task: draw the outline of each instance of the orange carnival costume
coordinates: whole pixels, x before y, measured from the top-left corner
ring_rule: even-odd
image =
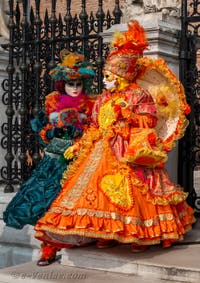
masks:
[[[162,59],[151,59],[141,56],[147,45],[144,29],[135,21],[131,21],[127,32],[118,35],[113,44],[115,48],[109,55],[106,62],[105,70],[117,76],[116,84],[113,91],[104,91],[95,104],[92,117],[93,123],[81,139],[76,145],[76,149],[79,149],[76,159],[63,174],[62,189],[50,208],[35,226],[36,238],[59,247],[64,243],[73,244],[88,242],[92,239],[116,240],[121,243],[128,243],[141,246],[152,245],[161,243],[165,247],[170,246],[173,242],[182,240],[185,233],[195,221],[193,209],[186,204],[187,195],[180,186],[171,182],[164,166],[167,159],[167,154],[175,144],[175,141],[182,137],[188,123],[185,115],[189,113],[189,107],[186,102],[183,88],[181,84]],[[75,146],[70,151],[74,152]]]

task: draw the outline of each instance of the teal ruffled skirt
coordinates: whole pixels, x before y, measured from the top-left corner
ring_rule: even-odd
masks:
[[[32,173],[28,180],[24,183],[22,185],[3,213],[3,219],[7,226],[12,227],[17,229],[21,229],[27,224],[35,225],[38,219],[42,217],[58,194],[61,189],[60,182],[63,172],[66,168],[67,164],[63,159],[59,159],[53,158],[48,155],[44,155],[43,159],[39,163]]]

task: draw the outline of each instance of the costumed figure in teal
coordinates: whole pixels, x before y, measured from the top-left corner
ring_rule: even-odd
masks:
[[[89,126],[92,107],[94,100],[94,96],[88,95],[91,88],[92,80],[95,75],[92,64],[84,60],[83,54],[69,52],[68,50],[64,49],[60,53],[61,63],[51,70],[50,74],[55,83],[55,90],[46,96],[45,103],[45,110],[41,110],[37,116],[31,122],[31,126],[34,132],[38,135],[39,141],[42,145],[44,149],[44,154],[37,166],[32,172],[28,179],[20,188],[3,213],[3,219],[7,226],[18,229],[22,229],[27,224],[35,225],[36,221],[42,217],[52,202],[56,197],[61,188],[60,183],[63,173],[70,161],[64,159],[63,155],[64,151],[82,136],[84,130]]]

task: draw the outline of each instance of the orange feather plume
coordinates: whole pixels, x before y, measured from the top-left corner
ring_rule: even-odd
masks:
[[[115,49],[112,53],[111,51],[112,57],[114,54],[121,53],[126,53],[126,52],[135,54],[142,55],[143,51],[147,48],[148,45],[146,36],[144,28],[141,26],[139,24],[136,20],[131,20],[128,24],[128,31],[127,31],[123,33],[119,33],[119,32],[114,35],[115,39],[112,43],[112,44]]]

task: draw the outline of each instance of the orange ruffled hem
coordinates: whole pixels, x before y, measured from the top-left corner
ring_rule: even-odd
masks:
[[[165,240],[178,241],[183,239],[185,232],[191,229],[191,225],[196,221],[193,215],[193,210],[184,202],[172,207],[172,211],[167,213],[162,212],[162,207],[158,206],[157,205],[158,215],[152,218],[144,219],[128,216],[124,216],[118,219],[112,219],[117,218],[117,214],[106,212],[101,217],[99,216],[103,213],[99,211],[85,211],[77,210],[75,215],[66,215],[58,210],[47,215],[39,221],[35,228],[36,232],[36,237],[40,240],[49,239],[48,232],[54,233],[64,237],[68,235],[75,235],[94,238],[113,239],[122,243],[126,243],[149,244],[147,245],[157,244]],[[68,210],[66,213],[70,213]]]

